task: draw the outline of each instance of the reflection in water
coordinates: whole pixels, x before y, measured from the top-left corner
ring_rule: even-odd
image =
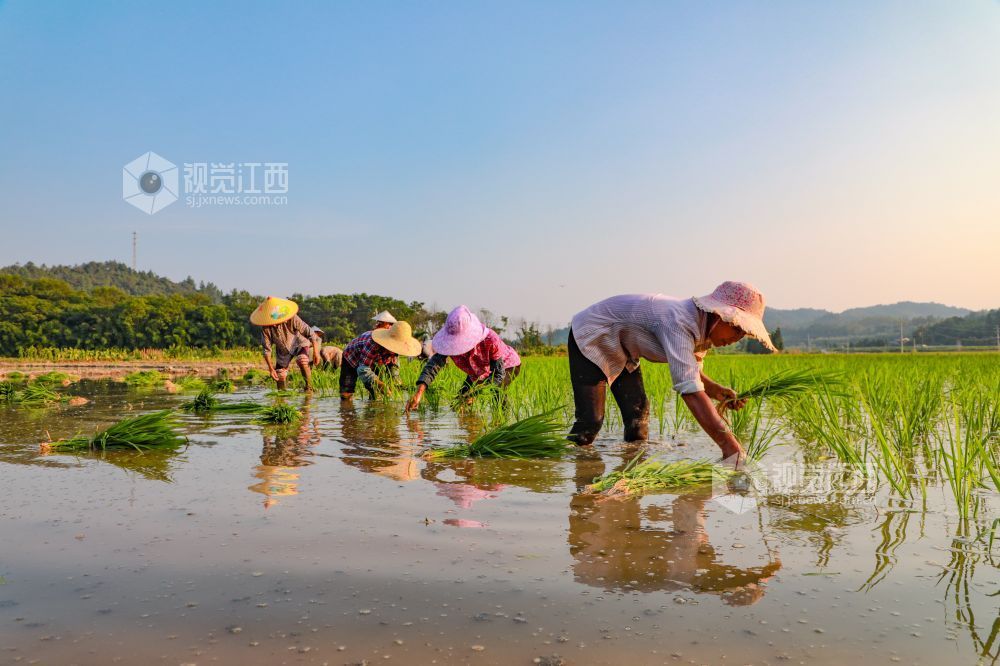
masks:
[[[297,495],[299,475],[297,469],[311,464],[312,448],[320,443],[320,437],[317,420],[310,417],[306,408],[300,423],[273,427],[267,425],[262,432],[263,444],[260,460],[261,464],[256,466],[253,476],[260,481],[250,486],[248,490],[265,495],[263,505],[266,510],[278,502],[279,497]]]
[[[711,497],[710,490],[702,489],[676,496],[669,506],[643,506],[639,498],[608,499],[582,492],[575,493],[571,498],[568,537],[575,579],[581,583],[614,591],[667,591],[684,589],[718,595],[729,605],[750,605],[762,598],[765,592],[764,583],[781,568],[780,560],[770,555],[766,565],[745,568],[720,562],[705,530],[705,504]],[[600,459],[580,459],[577,463],[576,479],[578,490],[582,490],[595,477],[603,472],[604,466]],[[665,522],[673,523],[671,529],[652,525]]]
[[[976,538],[961,536],[970,529],[968,524],[959,523],[959,536],[954,536],[949,549],[951,554],[949,563],[943,569],[938,578],[938,584],[944,583],[944,599],[947,621],[953,622],[966,631],[982,663],[996,664],[1000,659],[1000,614],[997,610],[996,600],[1000,595],[994,583],[983,585],[983,576],[976,576],[977,570],[985,570],[987,575],[994,574],[1000,569],[1000,559],[995,555],[994,544],[987,535],[997,528],[1000,519],[994,519],[990,522],[987,497],[982,495],[974,497],[971,518],[980,536]],[[977,605],[984,605],[986,610],[985,623],[982,613],[977,617]]]
[[[875,550],[875,566],[872,573],[861,587],[861,591],[869,592],[888,576],[897,560],[896,552],[906,540],[908,526],[912,513],[909,509],[908,501],[897,498],[890,498],[888,507],[878,528],[881,538]]]
[[[420,478],[419,464],[415,457],[423,438],[422,426],[418,419],[410,417],[405,418],[408,434],[406,439],[411,441],[404,442],[399,430],[403,416],[397,404],[377,401],[364,402],[360,415],[353,402],[342,402],[340,411],[342,439],[342,462],[363,471],[377,474],[396,481],[408,481]]]

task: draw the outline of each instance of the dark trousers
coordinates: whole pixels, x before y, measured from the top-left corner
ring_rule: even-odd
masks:
[[[344,360],[341,365],[339,380],[339,386],[341,394],[354,394],[358,380],[357,368]],[[365,386],[369,395],[374,400],[375,394],[371,387]]]
[[[571,329],[568,341],[568,353],[575,408],[575,421],[568,438],[580,445],[592,444],[603,424],[608,383],[603,371],[583,355],[578,347]],[[644,387],[640,368],[632,372],[623,371],[610,387],[623,419],[625,441],[646,440],[648,436],[649,404]]]

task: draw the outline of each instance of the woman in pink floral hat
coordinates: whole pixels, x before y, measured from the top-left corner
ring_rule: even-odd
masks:
[[[708,349],[732,344],[749,335],[775,351],[763,322],[765,302],[762,294],[749,283],[725,281],[708,296],[680,299],[658,294],[635,294],[615,296],[594,304],[573,317],[568,343],[569,360],[575,405],[575,420],[569,438],[580,445],[591,444],[602,427],[605,410],[606,391],[609,386],[623,416],[626,442],[648,438],[649,403],[644,389],[639,360],[669,363],[674,390],[678,392],[700,425],[720,448],[725,460],[737,455],[736,462],[745,455],[741,444],[718,414],[711,400],[727,400],[736,409],[742,408],[745,401],[735,401],[736,392],[711,380],[702,370],[702,361]]]
[[[489,382],[504,389],[519,374],[521,361],[516,351],[504,342],[497,333],[486,326],[465,305],[460,305],[450,312],[443,326],[432,339],[431,346],[434,352],[425,365],[417,381],[416,391],[407,403],[406,412],[418,406],[426,390],[450,358],[457,367],[467,375],[460,392],[464,397],[475,385]]]

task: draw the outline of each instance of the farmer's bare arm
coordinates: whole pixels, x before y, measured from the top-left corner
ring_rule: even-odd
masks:
[[[264,353],[263,357],[269,373],[272,379],[277,380],[278,378],[277,373],[273,365],[270,353]]]
[[[693,392],[682,396],[685,403],[702,428],[720,448],[725,459],[734,454],[744,455],[744,451],[739,441],[718,414],[706,391]]]
[[[407,413],[414,409],[419,405],[426,390],[426,385],[422,383],[418,383],[416,389],[416,390],[407,403],[405,410]]]

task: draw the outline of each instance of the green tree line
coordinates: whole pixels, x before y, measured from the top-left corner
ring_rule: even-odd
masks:
[[[263,298],[245,291],[234,291],[219,298],[198,291],[164,294],[133,295],[115,286],[98,286],[88,290],[76,289],[65,281],[49,277],[32,278],[10,273],[0,273],[0,356],[18,356],[21,350],[31,347],[94,349],[166,349],[176,347],[223,349],[259,344],[259,330],[248,322],[248,316]],[[371,317],[379,310],[388,309],[399,318],[409,320],[416,330],[438,326],[444,315],[427,311],[421,303],[368,294],[309,296],[296,294],[290,297],[300,305],[300,314],[308,324],[323,327],[329,341],[345,342],[370,327]]]

